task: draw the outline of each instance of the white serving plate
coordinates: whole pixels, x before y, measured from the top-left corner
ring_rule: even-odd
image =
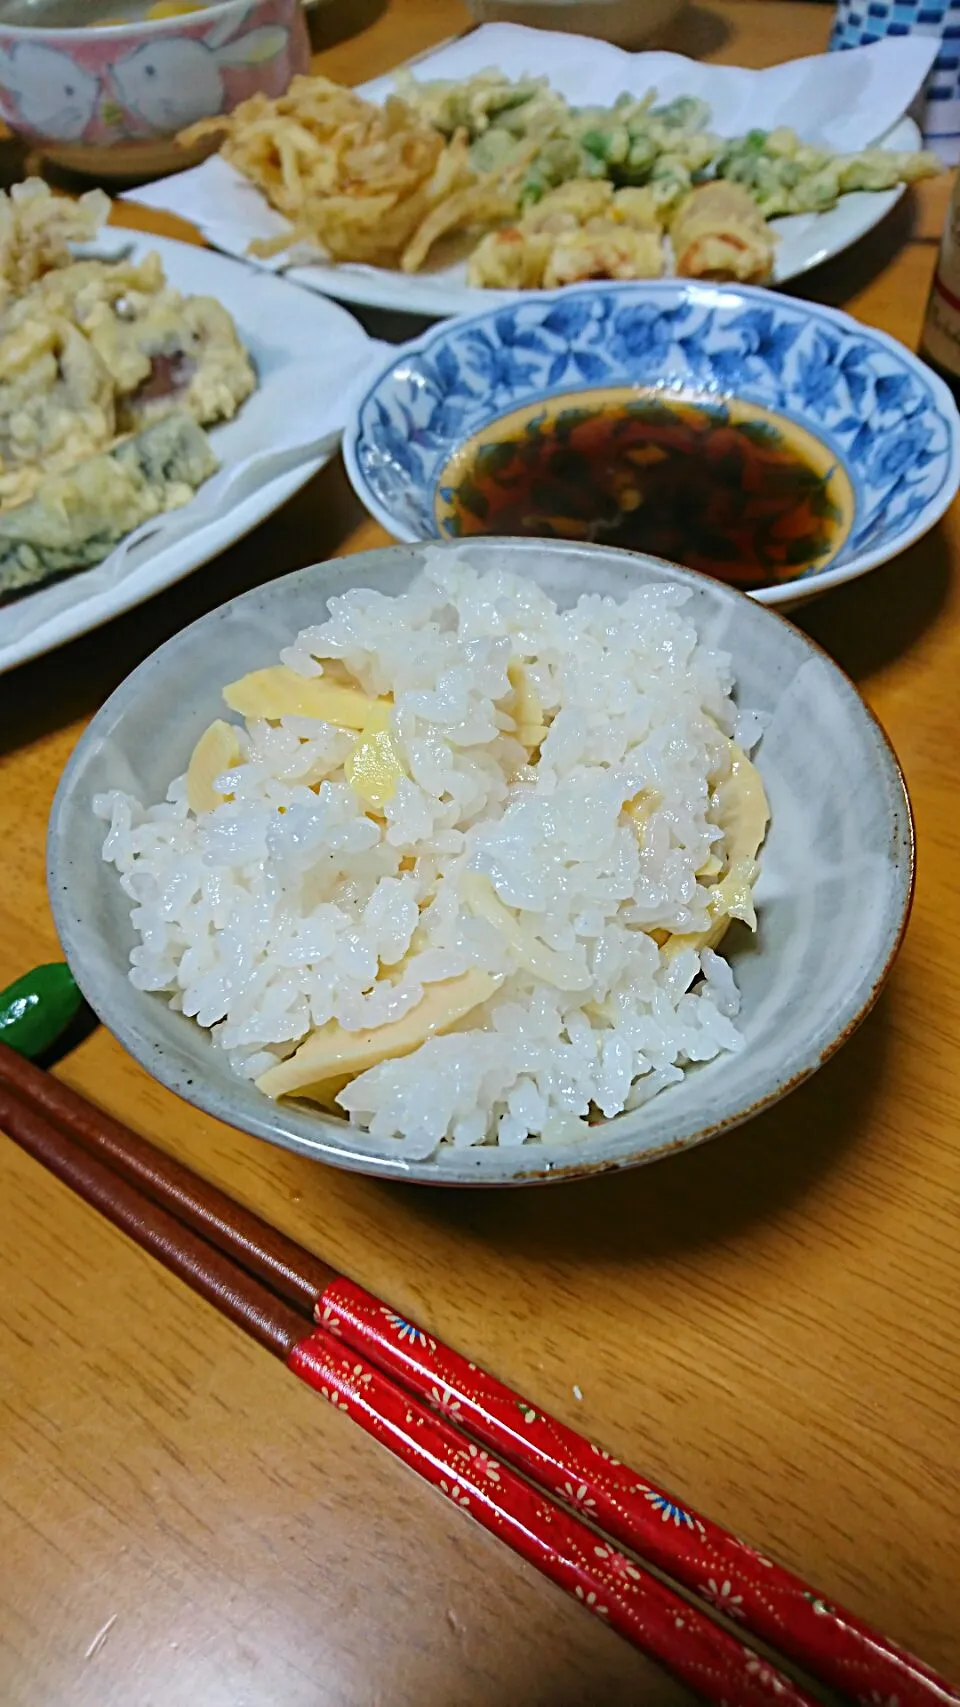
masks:
[[[348,414],[348,398],[354,383],[367,373],[379,349],[350,314],[320,296],[300,290],[282,278],[256,271],[195,245],[130,232],[128,245],[136,258],[158,251],[170,283],[186,294],[211,294],[230,312],[258,370],[259,386],[234,421],[213,429],[211,439],[223,470],[238,465],[264,447],[302,437],[304,444],[331,435],[320,451],[278,471],[266,465],[263,479],[212,514],[203,487],[187,508],[170,513],[151,536],[132,548],[121,565],[118,552],[94,568],[55,581],[0,608],[0,673],[38,656],[134,607],[213,558],[278,508],[328,461]],[[111,229],[108,247],[122,234]],[[195,513],[197,527],[184,526]]]

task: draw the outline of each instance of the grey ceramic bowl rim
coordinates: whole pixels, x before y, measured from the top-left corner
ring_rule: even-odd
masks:
[[[535,1145],[511,1155],[530,1155],[530,1168],[514,1167],[507,1178],[429,1174],[420,1162],[376,1157],[349,1147],[350,1126],[345,1123],[342,1146],[324,1138],[306,1139],[283,1123],[283,1104],[264,1099],[264,1115],[239,1113],[201,1081],[182,1079],[167,1058],[163,1045],[128,1020],[128,1007],[111,997],[109,979],[101,980],[82,962],[70,900],[69,862],[64,859],[59,823],[89,745],[99,740],[99,731],[135,694],[146,673],[159,668],[184,635],[215,624],[229,610],[263,590],[257,586],[205,614],[160,646],[120,683],[88,725],[65,766],[52,803],[47,834],[47,886],[61,947],[83,996],[103,1024],[148,1074],[183,1100],[228,1125],[279,1146],[348,1171],[405,1182],[452,1188],[481,1188],[562,1183],[646,1165],[729,1132],[768,1109],[809,1079],[849,1040],[877,1002],[899,952],[908,924],[914,895],[916,858],[915,823],[905,777],[888,734],[849,676],[822,647],[776,611],[764,607],[764,617],[791,631],[840,681],[862,710],[875,742],[878,764],[884,767],[901,811],[901,857],[895,860],[897,916],[883,961],[865,970],[827,1042],[796,1059],[765,1094],[715,1122],[681,1124],[676,1134],[650,1150],[559,1165],[551,1160],[534,1165]],[[758,608],[744,593],[681,566],[663,563],[672,575],[722,588],[724,594]],[[270,584],[276,588],[329,567],[337,558],[303,567]],[[431,541],[373,549],[409,557]],[[544,542],[512,539],[496,542],[503,546],[536,547]],[[603,552],[628,559],[635,554],[605,547]],[[568,542],[550,541],[551,548],[564,549]],[[373,553],[359,553],[356,562]]]

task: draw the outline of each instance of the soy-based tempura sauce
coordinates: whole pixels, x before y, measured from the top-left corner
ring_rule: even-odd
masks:
[[[803,428],[752,404],[687,395],[630,391],[569,396],[501,419],[460,451],[445,471],[438,490],[437,516],[445,536],[517,535],[601,542],[661,556],[750,590],[769,586],[825,566],[844,542],[853,517],[854,499],[848,478],[827,447]]]

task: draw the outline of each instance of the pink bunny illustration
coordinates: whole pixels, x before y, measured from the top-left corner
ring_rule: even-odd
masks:
[[[8,103],[13,95],[17,109],[9,115],[16,122],[41,136],[64,141],[76,141],[82,136],[96,109],[101,86],[99,77],[77,65],[70,57],[53,48],[31,42],[17,42],[8,50],[0,50],[0,71],[5,87],[5,98]]]
[[[288,46],[288,30],[273,25],[260,27],[224,43],[214,30],[203,41],[184,36],[144,43],[112,65],[111,74],[121,106],[156,132],[169,134],[201,118],[221,113],[224,102],[223,69],[251,66],[278,57]],[[235,15],[224,21],[223,33],[235,31],[237,22]]]

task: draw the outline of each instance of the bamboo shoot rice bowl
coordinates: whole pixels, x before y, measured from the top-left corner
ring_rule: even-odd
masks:
[[[208,1028],[236,1071],[270,1096],[308,1098],[418,1158],[445,1146],[513,1145],[587,1137],[592,1124],[643,1105],[683,1077],[689,1065],[742,1049],[735,976],[718,949],[731,922],[756,926],[751,894],[768,815],[760,774],[750,757],[762,735],[761,720],[734,702],[730,656],[699,641],[682,584],[641,584],[621,601],[589,594],[562,610],[536,582],[498,569],[480,572],[449,551],[426,551],[423,573],[398,597],[359,587],[329,601],[329,620],[302,631],[280,655],[225,688],[226,716],[209,727],[162,803],[145,807],[127,790],[98,795],[94,809],[110,823],[103,850],[134,904],[130,980]]]

